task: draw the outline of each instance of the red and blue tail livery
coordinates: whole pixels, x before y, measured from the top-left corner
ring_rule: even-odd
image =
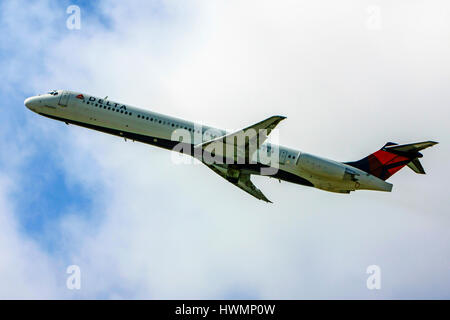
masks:
[[[437,144],[437,142],[431,141],[426,141],[424,142],[414,143],[401,145],[391,142],[386,143],[381,149],[358,161],[354,162],[347,162],[346,164],[362,170],[383,180],[386,180],[402,168],[407,165],[415,172],[421,174],[426,174],[419,160],[423,156],[419,151]]]

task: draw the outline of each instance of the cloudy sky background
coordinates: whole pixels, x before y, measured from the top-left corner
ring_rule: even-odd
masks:
[[[36,1],[1,1],[0,6],[0,74],[4,84],[0,88],[0,238],[0,298],[140,298],[159,299],[190,298],[251,299],[358,298],[367,299],[450,298],[450,224],[448,188],[450,79],[450,4],[446,1],[185,1]],[[393,193],[362,192],[340,195],[260,177],[252,179],[274,204],[256,200],[201,165],[174,165],[168,151],[42,118],[24,107],[24,98],[54,89],[68,89],[100,96],[225,129],[238,129],[277,113],[289,117],[278,127],[281,144],[345,162],[360,159],[390,141],[401,143],[436,139],[440,144],[424,152],[423,164],[428,175],[420,176],[405,168],[390,179],[394,186]],[[381,290],[366,289],[366,267],[379,264],[382,274]],[[75,264],[81,267],[81,290],[66,289],[66,267]],[[73,3],[81,7],[81,30],[66,29],[67,7]]]

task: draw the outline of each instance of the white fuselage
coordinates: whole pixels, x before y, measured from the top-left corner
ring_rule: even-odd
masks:
[[[58,90],[51,93],[28,98],[25,103],[28,108],[37,113],[54,119],[104,132],[168,149],[172,149],[180,142],[174,134],[175,130],[183,129],[190,134],[190,140],[182,140],[187,145],[192,146],[228,134],[225,130],[215,128],[176,118],[85,94],[68,91]],[[277,150],[278,154],[276,166],[279,171],[271,177],[291,182],[311,186],[328,191],[344,193],[360,189],[391,191],[393,185],[349,165],[319,157],[293,149],[269,143],[265,143],[262,147]],[[252,174],[259,174],[259,170],[253,169],[250,165],[246,170]]]

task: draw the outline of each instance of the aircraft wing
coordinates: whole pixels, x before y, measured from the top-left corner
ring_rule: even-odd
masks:
[[[269,203],[273,203],[268,199],[267,199],[265,195],[251,182],[249,173],[240,173],[239,178],[237,181],[233,181],[227,178],[226,171],[224,171],[220,170],[217,166],[204,163],[208,166],[208,167],[231,183],[253,196],[258,199]]]
[[[218,156],[227,157],[227,146],[235,151],[232,153],[235,163],[239,159],[245,159],[246,164],[256,151],[266,140],[271,132],[278,124],[287,117],[281,116],[272,116],[262,121],[238,131],[228,134],[206,142],[197,145],[193,148],[201,148],[207,152],[213,153]]]

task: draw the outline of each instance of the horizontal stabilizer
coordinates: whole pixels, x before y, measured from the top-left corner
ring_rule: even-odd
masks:
[[[413,143],[409,144],[397,145],[387,145],[382,148],[389,152],[396,151],[408,153],[417,152],[421,150],[425,149],[434,145],[438,143],[437,142],[431,141],[424,141],[426,142]]]
[[[419,174],[425,174],[425,172],[421,164],[419,159],[417,158],[415,158],[415,159],[410,162],[409,162],[407,166],[410,168],[415,172]]]

